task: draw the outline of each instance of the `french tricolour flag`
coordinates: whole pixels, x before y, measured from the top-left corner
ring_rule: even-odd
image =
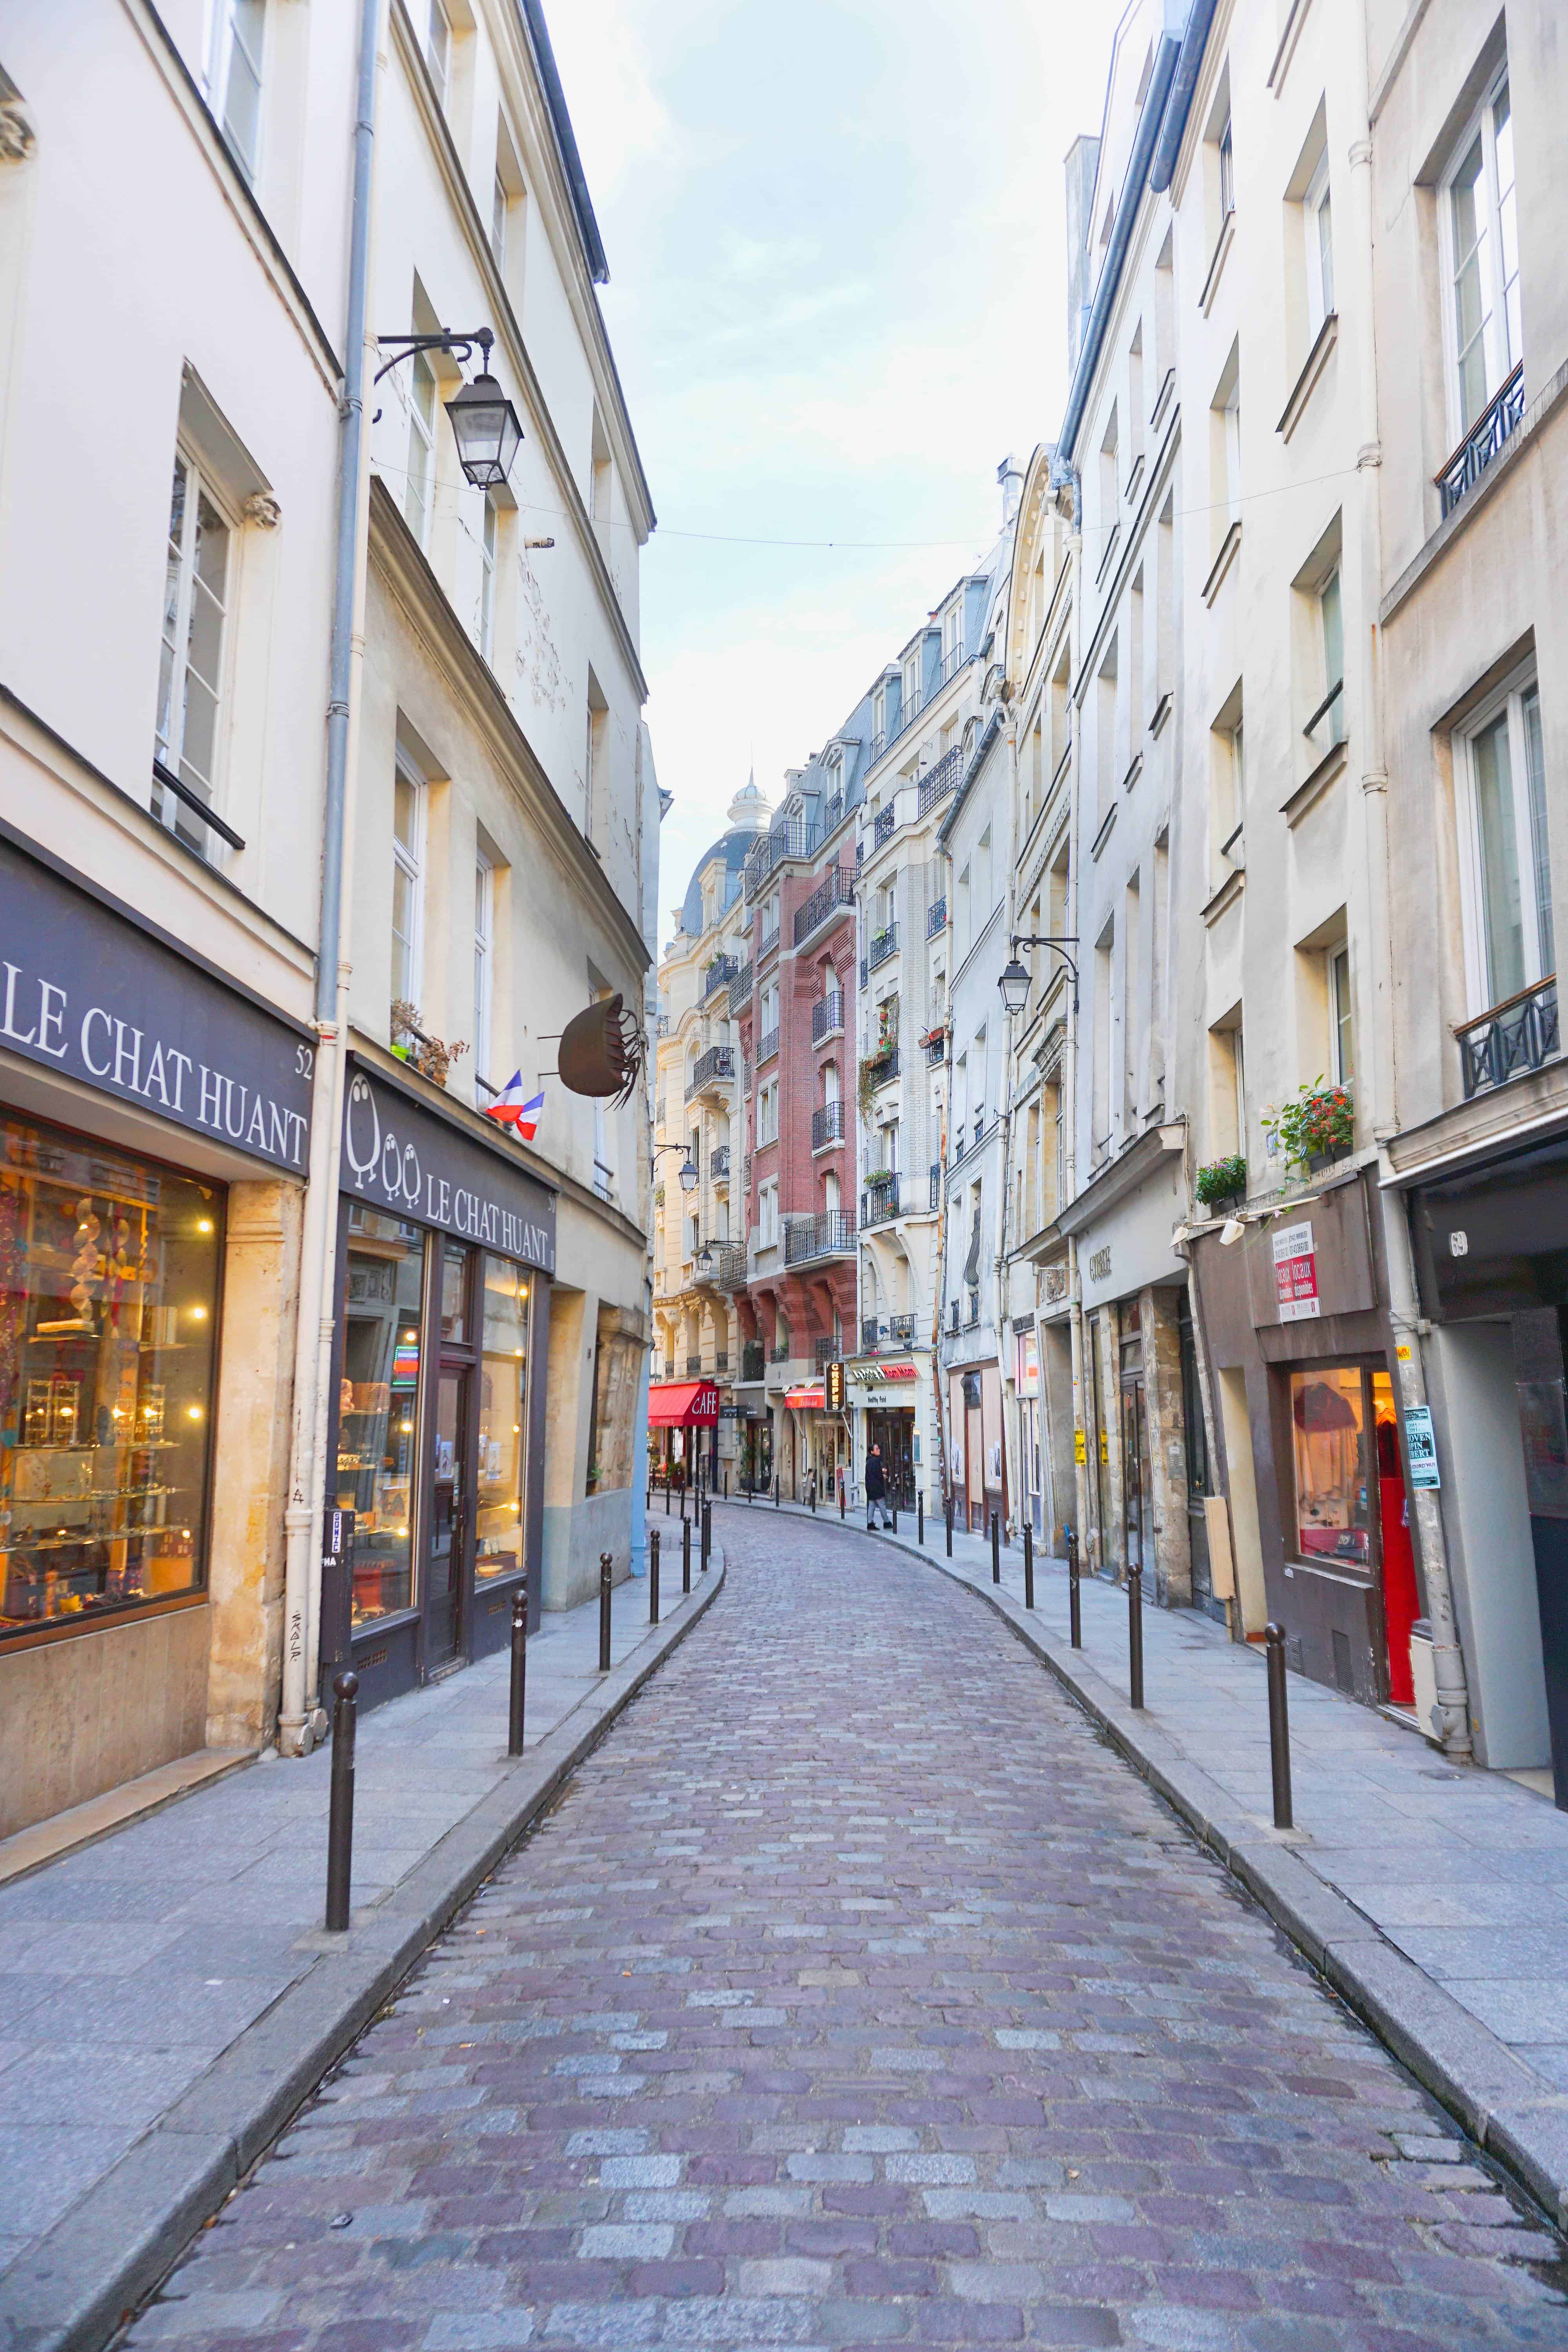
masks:
[[[519,1139],[529,1143],[534,1139],[544,1102],[543,1090],[526,1101],[521,1100],[522,1079],[519,1069],[493,1101],[485,1107],[487,1115],[501,1126],[510,1128]]]

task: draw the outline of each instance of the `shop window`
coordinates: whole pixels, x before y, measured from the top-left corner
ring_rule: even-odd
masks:
[[[195,1591],[205,1583],[205,1526],[223,1222],[222,1191],[33,1123],[6,1118],[0,1130],[0,1636],[97,1622],[118,1611]]]
[[[1289,1375],[1295,1492],[1296,1556],[1369,1570],[1373,1563],[1373,1513],[1367,1442],[1368,1419],[1365,1374],[1357,1367],[1318,1367]]]
[[[351,1213],[343,1300],[336,1504],[355,1514],[352,1622],[357,1626],[412,1606],[423,1286],[426,1236],[417,1225],[356,1204]]]

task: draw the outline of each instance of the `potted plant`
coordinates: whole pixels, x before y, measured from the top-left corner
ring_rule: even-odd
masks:
[[[1280,1108],[1267,1108],[1262,1116],[1262,1129],[1271,1151],[1283,1157],[1287,1165],[1310,1172],[1332,1163],[1354,1147],[1354,1116],[1352,1092],[1348,1087],[1330,1084],[1321,1076],[1305,1084]]]
[[[1195,1178],[1195,1190],[1199,1202],[1215,1214],[1227,1214],[1244,1201],[1247,1188],[1247,1164],[1245,1157],[1236,1153],[1200,1167]]]

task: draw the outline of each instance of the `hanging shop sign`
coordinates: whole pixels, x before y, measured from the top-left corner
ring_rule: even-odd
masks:
[[[886,1361],[873,1360],[864,1362],[848,1364],[844,1368],[851,1383],[865,1387],[896,1383],[912,1383],[918,1381],[918,1370],[912,1361]]]
[[[845,1368],[841,1360],[834,1360],[826,1367],[825,1377],[826,1400],[827,1410],[842,1411],[845,1400]]]
[[[1278,1230],[1272,1236],[1272,1251],[1279,1316],[1282,1323],[1318,1318],[1321,1310],[1316,1256],[1311,1223],[1305,1222]]]
[[[1438,1489],[1441,1485],[1431,1409],[1426,1406],[1408,1406],[1404,1413],[1411,1486],[1415,1488]]]
[[[553,1192],[517,1164],[510,1148],[493,1149],[433,1112],[355,1060],[352,1062],[344,1110],[342,1191],[400,1216],[437,1228],[546,1273],[553,1273],[555,1252],[555,1198]]]
[[[719,1418],[720,1422],[736,1422],[744,1418],[743,1409],[741,1405],[731,1402],[725,1402],[719,1405]]]
[[[60,873],[0,837],[0,1047],[258,1160],[304,1175],[308,1165],[314,1044],[309,1033],[278,1017]]]

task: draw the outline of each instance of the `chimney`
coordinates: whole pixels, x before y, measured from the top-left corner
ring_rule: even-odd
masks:
[[[1014,521],[1020,504],[1024,475],[1010,453],[997,467],[996,478],[1002,488],[1002,524],[1005,529]]]

